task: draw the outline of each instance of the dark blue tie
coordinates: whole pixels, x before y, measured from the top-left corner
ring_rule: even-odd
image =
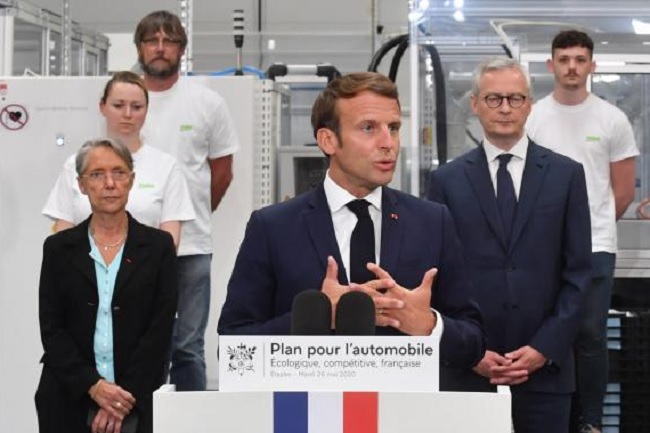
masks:
[[[513,182],[510,174],[507,169],[507,165],[514,155],[510,154],[502,154],[497,157],[499,161],[499,167],[497,171],[497,201],[507,241],[509,244],[515,215],[517,201]]]
[[[352,233],[350,243],[350,282],[361,284],[366,282],[375,278],[374,274],[367,270],[366,265],[369,262],[375,262],[375,250],[374,225],[368,210],[369,202],[363,199],[350,201],[347,206],[357,217],[357,223]]]

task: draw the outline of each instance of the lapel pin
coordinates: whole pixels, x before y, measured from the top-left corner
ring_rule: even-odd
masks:
[[[394,220],[398,220],[398,214],[394,213],[391,213],[390,216],[391,219]]]
[[[129,258],[125,258],[125,261],[130,264],[132,263],[131,259]]]

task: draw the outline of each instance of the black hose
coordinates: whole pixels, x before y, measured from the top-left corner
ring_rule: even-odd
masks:
[[[368,67],[368,71],[377,72],[378,67],[381,61],[386,54],[393,48],[401,43],[404,39],[408,40],[409,36],[408,34],[404,34],[393,38],[388,41],[381,46],[379,50],[374,54]]]
[[[433,70],[435,90],[434,90],[436,113],[436,146],[439,166],[445,164],[448,158],[446,90],[445,89],[444,73],[439,53],[434,45],[428,44],[423,46],[431,58]],[[382,45],[378,51],[374,54],[367,71],[376,72],[379,65],[384,56],[393,48],[397,48],[392,60],[389,75],[390,79],[395,82],[400,62],[406,49],[409,47],[409,35],[405,34],[393,38]]]
[[[511,51],[506,44],[501,44],[501,46],[505,52],[508,57],[512,59],[513,57],[513,55]]]
[[[399,63],[400,63],[404,53],[409,45],[409,39],[407,38],[400,43],[396,49],[392,59],[389,73],[389,77],[394,83],[396,80],[399,67]]]

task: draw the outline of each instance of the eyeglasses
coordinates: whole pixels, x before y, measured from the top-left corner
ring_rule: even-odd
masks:
[[[167,38],[168,37],[159,39],[160,38],[151,38],[143,39],[142,42],[145,46],[152,48],[156,47],[162,43],[163,47],[168,48],[181,45],[181,41],[179,39]]]
[[[505,96],[492,94],[484,97],[484,101],[489,108],[497,108],[501,106],[504,99],[508,101],[509,106],[512,108],[519,108],[523,106],[526,100],[526,96],[520,94],[516,94]]]
[[[105,182],[110,173],[112,180],[117,182],[121,182],[125,181],[131,177],[132,172],[123,170],[114,170],[110,172],[100,171],[95,171],[90,173],[86,175],[81,175],[80,178],[85,178],[95,183],[101,183]]]

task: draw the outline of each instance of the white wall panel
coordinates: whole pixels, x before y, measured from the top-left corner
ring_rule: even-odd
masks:
[[[51,232],[51,222],[40,214],[50,190],[66,158],[75,153],[84,141],[104,134],[104,125],[98,109],[100,95],[106,81],[106,77],[86,78],[13,78],[0,79],[7,89],[4,99],[0,97],[0,119],[6,127],[0,124],[0,256],[0,432],[33,433],[37,431],[36,413],[33,399],[41,369],[39,361],[42,354],[38,318],[38,287],[43,241]],[[212,291],[211,312],[206,335],[206,356],[209,386],[215,387],[218,379],[216,325],[225,294],[226,287],[253,203],[253,147],[258,126],[254,94],[259,82],[251,77],[202,78],[195,78],[217,91],[226,99],[239,135],[241,148],[234,158],[234,179],[217,212],[213,215],[214,249],[212,268]],[[17,122],[8,120],[7,111],[23,113]],[[65,138],[65,144],[61,147],[56,144],[57,135]]]

